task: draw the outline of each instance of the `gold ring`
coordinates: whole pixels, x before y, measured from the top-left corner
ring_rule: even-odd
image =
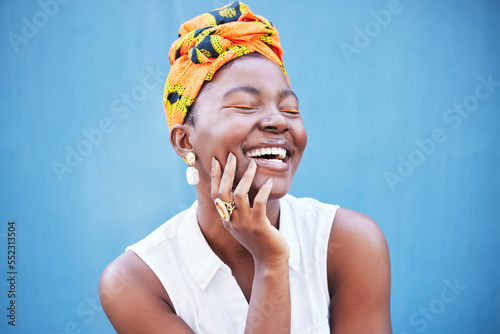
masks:
[[[222,219],[227,222],[230,222],[230,217],[233,211],[236,207],[234,201],[230,202],[230,203],[223,201],[219,198],[216,198],[214,202],[217,210]]]

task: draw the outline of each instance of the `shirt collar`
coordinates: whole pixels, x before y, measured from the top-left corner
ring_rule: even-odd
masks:
[[[295,218],[293,214],[291,205],[287,200],[288,195],[284,195],[286,196],[280,199],[280,214],[279,229],[282,234],[285,238],[288,244],[290,252],[289,265],[293,270],[298,271],[300,267],[300,246],[296,226]]]
[[[197,212],[198,202],[195,201],[184,218],[179,227],[178,234],[178,242],[181,255],[189,271],[202,290],[206,288],[219,268],[224,263],[220,259],[212,250],[208,244],[202,233],[197,220]]]
[[[195,280],[202,290],[205,290],[221,266],[226,267],[223,262],[213,251],[208,244],[202,233],[197,220],[197,211],[198,203],[196,200],[188,210],[183,220],[180,224],[178,232],[178,239],[179,247],[182,258],[194,280]],[[300,249],[295,222],[290,204],[283,198],[280,201],[280,216],[279,229],[285,238],[289,246],[290,252],[289,265],[293,270],[298,271],[300,266]]]

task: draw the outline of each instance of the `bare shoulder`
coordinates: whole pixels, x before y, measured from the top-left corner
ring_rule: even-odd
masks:
[[[170,299],[163,286],[152,270],[133,251],[127,251],[110,263],[102,273],[99,284],[99,295],[102,307],[115,329],[119,333],[131,333],[156,332],[162,327],[165,333],[169,333],[168,328],[172,329],[172,333],[176,332],[183,333],[191,332],[186,324],[176,315]]]
[[[374,267],[385,270],[389,269],[389,253],[387,244],[383,233],[377,223],[369,217],[365,215],[355,211],[343,208],[339,208],[334,219],[330,235],[328,255],[328,266],[330,278],[339,279],[343,276],[349,274],[350,269],[363,268],[368,269]]]
[[[132,251],[127,251],[111,262],[104,270],[101,276],[99,284],[99,291],[103,307],[113,303],[113,301],[125,297],[123,292],[141,290],[141,293],[145,293],[150,296],[154,295],[166,301],[165,297],[168,297],[166,293],[162,288],[161,283],[151,269]]]
[[[332,333],[360,333],[364,332],[379,333],[391,333],[390,306],[390,285],[391,276],[389,250],[383,233],[375,221],[363,214],[347,209],[339,209],[334,219],[329,240],[328,257],[328,274],[331,302],[331,323]]]
[[[365,215],[355,211],[343,208],[339,208],[335,216],[333,224],[329,243],[332,248],[342,252],[347,251],[351,252],[354,251],[372,251],[384,253],[387,249],[387,244],[383,233],[375,221],[369,217]]]

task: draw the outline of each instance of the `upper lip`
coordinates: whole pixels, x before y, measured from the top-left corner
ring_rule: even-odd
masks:
[[[278,155],[278,159],[283,160],[290,156],[291,149],[291,145],[287,141],[281,140],[268,140],[244,149],[245,156],[251,157],[263,155],[267,154]],[[272,153],[267,153],[269,149]],[[266,150],[265,152],[261,150]]]

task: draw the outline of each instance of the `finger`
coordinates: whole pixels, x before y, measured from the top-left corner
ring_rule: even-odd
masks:
[[[272,189],[273,183],[272,178],[269,178],[264,185],[262,185],[254,199],[253,208],[253,213],[258,216],[266,215],[266,207],[267,201]]]
[[[222,175],[220,163],[218,161],[215,157],[212,158],[211,169],[211,194],[212,200],[215,200],[216,197],[217,199],[221,179]]]
[[[236,168],[236,158],[233,153],[229,153],[227,161],[223,172],[218,191],[218,197],[222,200],[230,203],[233,199],[232,192],[232,188],[234,180]]]
[[[256,172],[256,163],[252,158],[251,161],[240,181],[234,191],[233,196],[236,206],[240,214],[244,217],[248,216],[250,213],[250,205],[248,195],[251,186]]]
[[[223,225],[227,230],[231,232],[233,228],[232,229],[232,225],[231,222],[228,222],[222,219],[221,220]]]

